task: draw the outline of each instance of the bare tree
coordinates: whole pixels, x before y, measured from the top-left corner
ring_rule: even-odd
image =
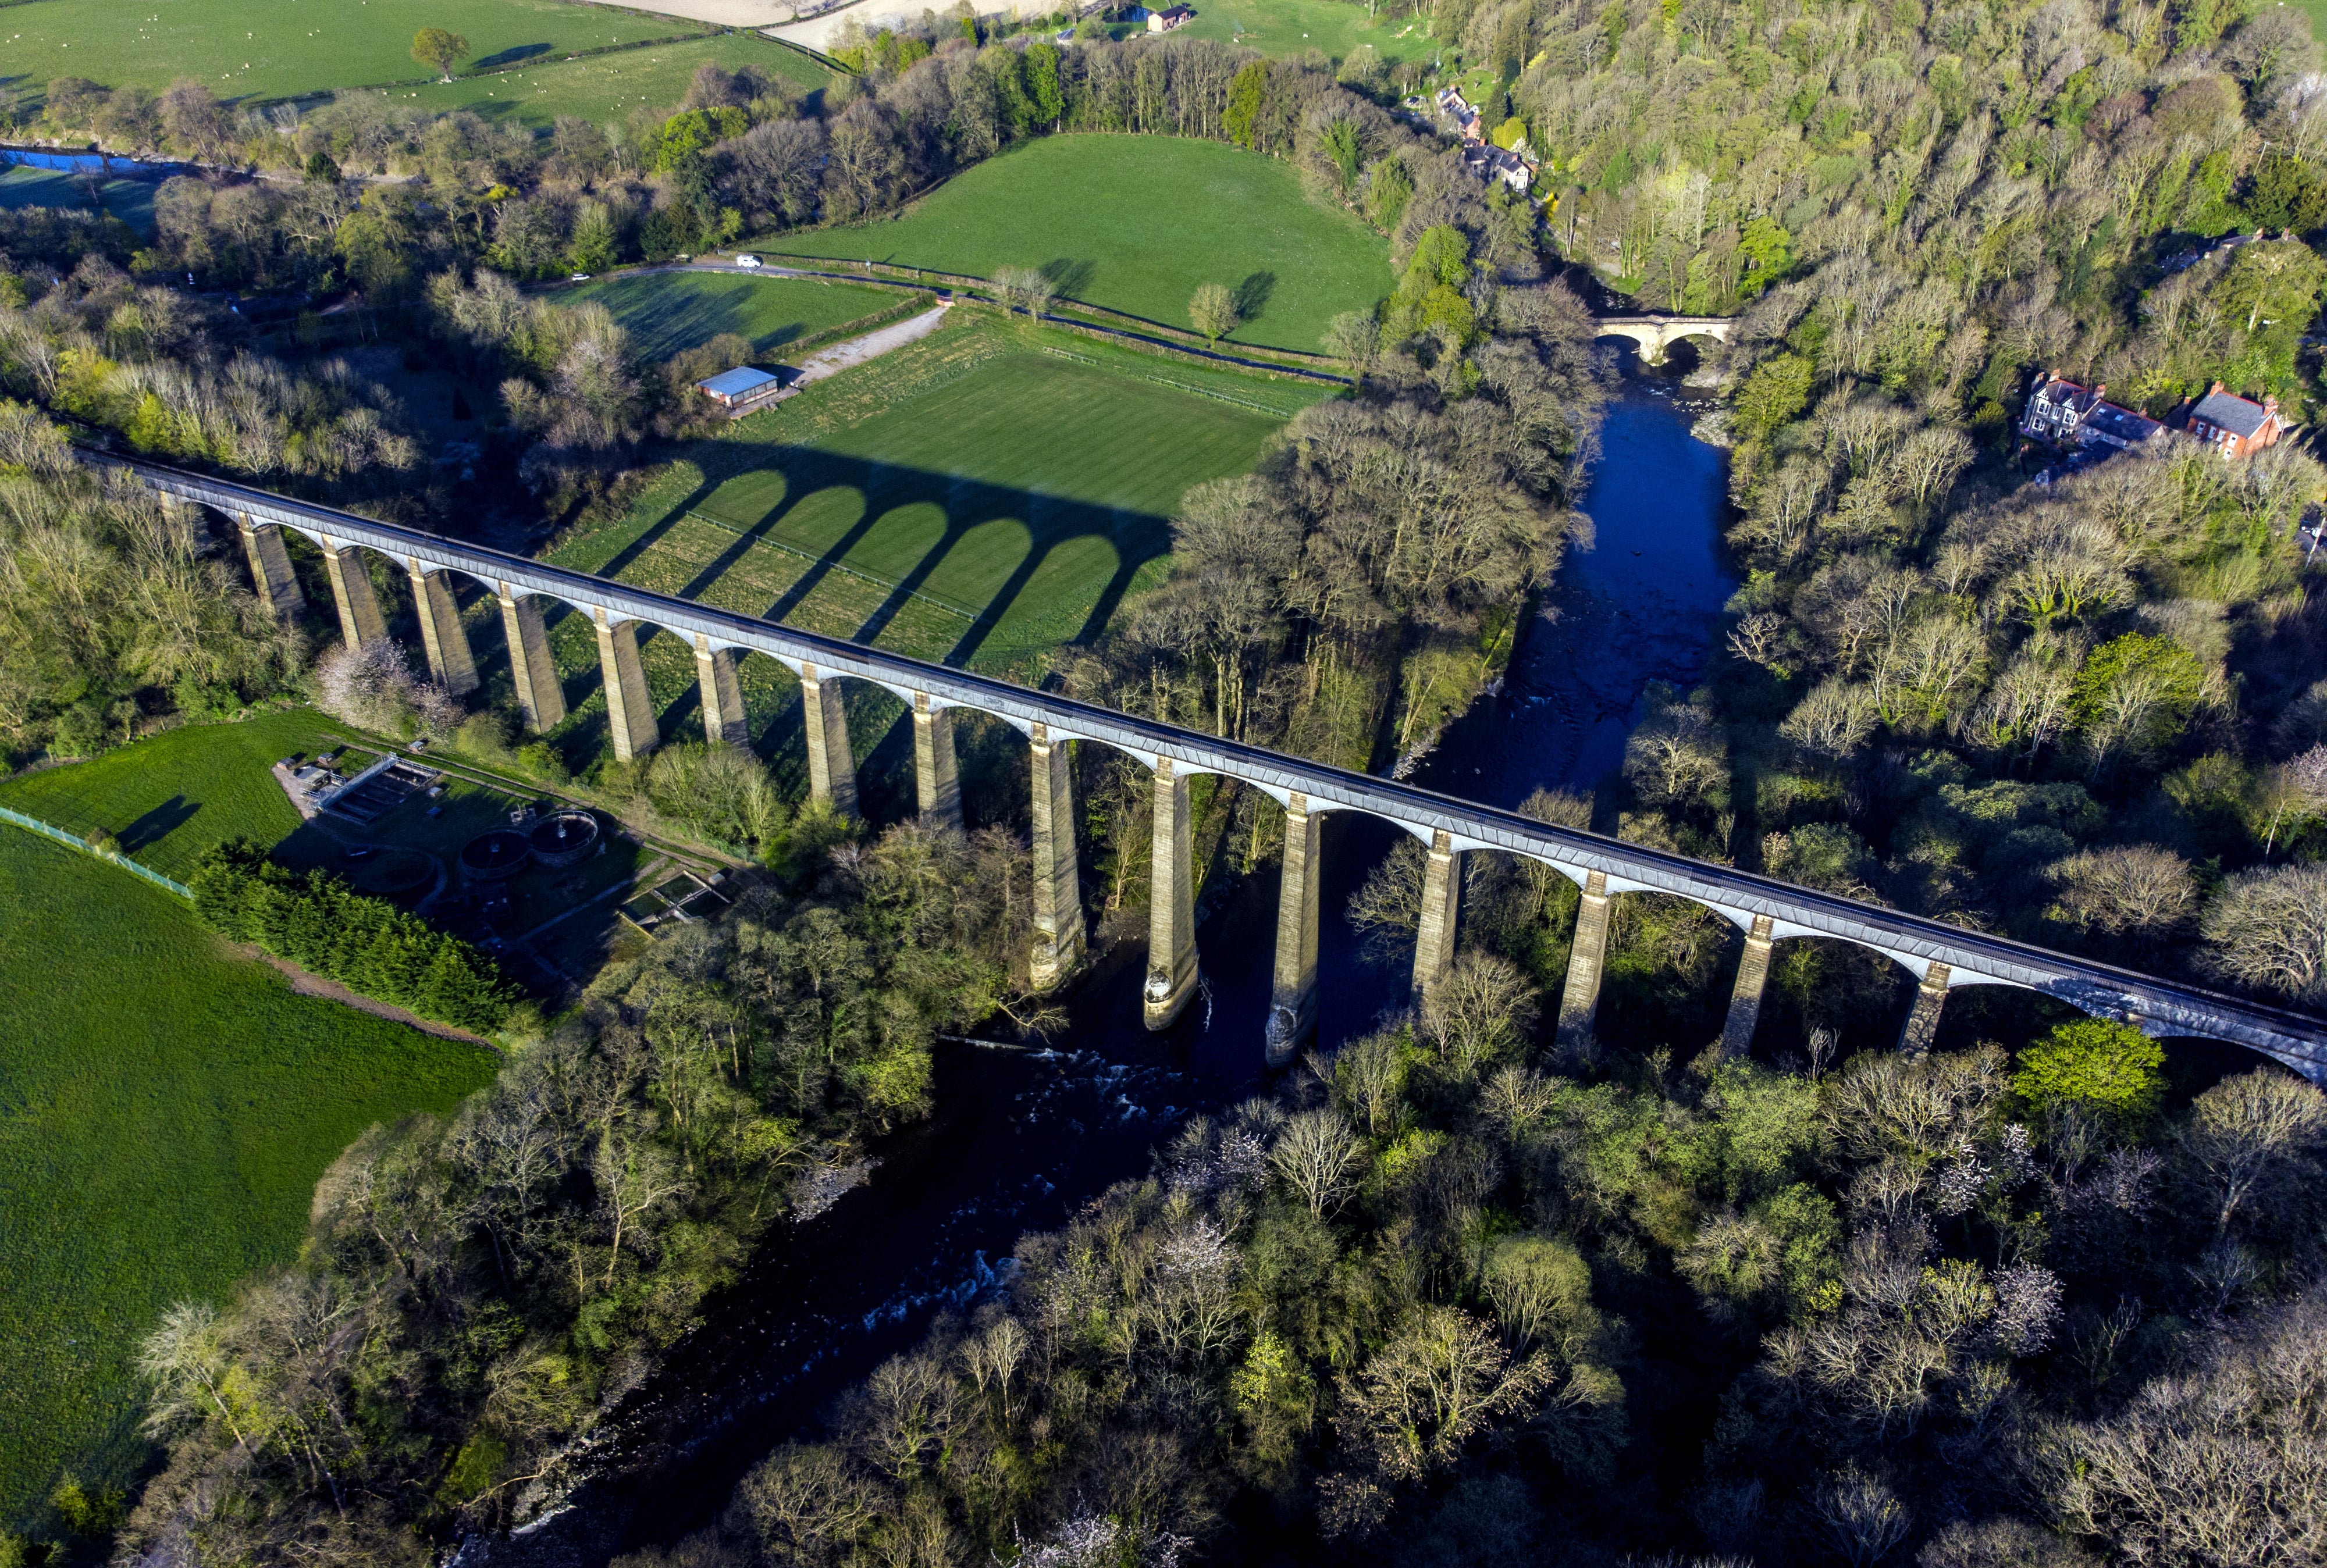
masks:
[[[2327,1143],[2327,1097],[2308,1083],[2275,1069],[2259,1069],[2219,1082],[2197,1098],[2181,1138],[2181,1148],[2198,1182],[2217,1211],[2216,1235],[2225,1234],[2238,1212],[2299,1170],[2310,1168],[2313,1155]]]
[[[1338,1208],[1350,1191],[1363,1156],[1362,1146],[1342,1117],[1332,1110],[1313,1110],[1290,1117],[1270,1148],[1269,1162],[1307,1204],[1313,1215],[1322,1218],[1329,1209]]]
[[[1556,1372],[1547,1358],[1532,1355],[1514,1364],[1480,1320],[1453,1308],[1425,1305],[1344,1386],[1345,1419],[1383,1471],[1396,1478],[1420,1478],[1457,1457],[1467,1440],[1493,1420],[1530,1411],[1555,1379]]]
[[[995,288],[1005,309],[1023,310],[1030,321],[1037,320],[1054,294],[1054,285],[1050,276],[1036,267],[1005,266],[996,270],[993,277]]]
[[[1524,1353],[1540,1341],[1550,1344],[1564,1358],[1572,1359],[1581,1350],[1583,1339],[1598,1323],[1590,1302],[1590,1268],[1574,1246],[1564,1240],[1531,1234],[1502,1238],[1489,1255],[1484,1273],[1484,1290],[1499,1321],[1516,1349]]]
[[[1696,799],[1725,778],[1725,746],[1712,718],[1693,705],[1675,704],[1640,726],[1628,742],[1623,767],[1626,777],[1649,803],[1686,805]]]
[[[1462,955],[1450,973],[1428,990],[1421,1012],[1422,1034],[1434,1044],[1442,1060],[1463,1078],[1472,1078],[1495,1059],[1525,1044],[1534,1029],[1540,1002],[1536,987],[1516,966],[1498,955],[1473,952]]]
[[[2145,937],[2162,936],[2187,924],[2198,910],[2199,893],[2188,863],[2171,852],[2149,845],[2083,851],[2052,864],[2047,873],[2059,890],[2057,910],[2081,928],[2110,934],[2129,932]]]
[[[1872,1568],[1904,1539],[1912,1522],[1906,1507],[1886,1483],[1853,1467],[1836,1473],[1818,1488],[1809,1499],[1809,1511],[1840,1558],[1853,1568]]]
[[[2310,864],[2255,870],[2231,876],[2204,913],[2201,930],[2212,947],[2211,963],[2223,974],[2243,984],[2309,1001],[2327,991],[2327,865]]]
[[[1810,691],[1780,725],[1780,735],[1806,751],[1832,761],[1843,761],[1855,754],[1872,736],[1880,718],[1873,692],[1868,687],[1829,677]]]

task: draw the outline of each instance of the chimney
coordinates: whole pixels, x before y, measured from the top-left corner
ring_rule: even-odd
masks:
[[[2107,382],[2100,382],[2096,385],[2093,394],[2096,402],[2104,400],[2107,390]]]
[[[2262,404],[2266,414],[2274,414],[2278,410],[2279,401],[2275,396],[2267,396]]]
[[[2211,384],[2210,395],[2214,394],[2221,394],[2225,392],[2225,385],[2218,379]]]

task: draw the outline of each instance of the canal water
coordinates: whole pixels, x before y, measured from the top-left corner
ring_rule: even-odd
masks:
[[[510,1538],[472,1540],[457,1559],[463,1568],[594,1568],[617,1552],[671,1541],[715,1519],[743,1473],[777,1444],[814,1429],[820,1409],[887,1356],[916,1343],[937,1312],[967,1310],[1005,1281],[1009,1254],[1024,1232],[1056,1227],[1113,1182],[1145,1172],[1152,1152],[1191,1111],[1215,1111],[1264,1089],[1261,1031],[1269,994],[1277,883],[1262,875],[1223,902],[1199,928],[1204,988],[1172,1031],[1150,1035],[1139,1021],[1145,953],[1134,943],[1102,957],[1078,994],[1072,1026],[1052,1051],[958,1043],[940,1051],[934,1087],[940,1115],[882,1147],[876,1174],[823,1215],[772,1240],[734,1291],[706,1307],[704,1324],[600,1431],[584,1467],[593,1476],[558,1509]],[[1606,408],[1584,508],[1596,525],[1593,546],[1574,549],[1520,639],[1501,687],[1454,723],[1409,776],[1420,786],[1493,806],[1514,807],[1539,785],[1588,789],[1617,764],[1649,682],[1692,685],[1705,669],[1719,611],[1735,586],[1718,553],[1727,471],[1723,453],[1691,438],[1686,391],[1674,375],[1646,372],[1625,352],[1620,391]],[[1369,962],[1340,911],[1397,829],[1337,813],[1327,818],[1319,1031],[1328,1044],[1364,1031],[1406,997],[1406,975]]]

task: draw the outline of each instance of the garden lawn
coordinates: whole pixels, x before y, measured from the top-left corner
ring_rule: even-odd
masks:
[[[877,261],[987,277],[1005,266],[1040,266],[1053,277],[1061,294],[1173,326],[1188,328],[1187,303],[1200,284],[1222,283],[1248,301],[1248,322],[1230,341],[1315,353],[1332,315],[1371,307],[1394,287],[1387,242],[1351,213],[1312,201],[1292,165],[1218,143],[1165,136],[1077,135],[1042,138],[967,170],[893,218],[853,227],[780,235],[762,243],[769,252]]]
[[[1037,331],[964,308],[938,334],[824,382],[687,450],[617,523],[569,542],[553,557],[560,564],[931,659],[1026,674],[1062,646],[1097,633],[1126,600],[1158,582],[1168,565],[1169,522],[1191,486],[1248,471],[1283,422],[1328,389],[1138,354],[1048,330]],[[797,682],[768,660],[748,659],[742,667],[751,728],[780,752],[796,739]],[[676,638],[657,634],[643,644],[650,685],[668,734],[701,723],[692,698],[694,654]],[[593,630],[575,615],[552,629],[561,669],[591,682],[597,664]],[[605,722],[593,681],[572,721],[584,737]],[[858,735],[860,755],[878,733]]]
[[[241,723],[186,725],[101,754],[92,760],[47,769],[0,783],[0,805],[85,838],[98,829],[113,834],[128,857],[182,882],[211,845],[244,835],[271,847],[299,828],[301,818],[271,772],[271,764],[291,753],[329,751],[348,730],[321,714],[304,708],[265,712]]]
[[[393,89],[391,99],[436,112],[463,108],[495,121],[513,121],[546,131],[558,115],[575,115],[600,123],[622,119],[640,106],[665,111],[677,109],[698,66],[712,61],[732,70],[752,63],[810,91],[831,80],[830,73],[807,56],[752,33],[732,33],[569,61],[547,56],[543,64],[492,76]],[[659,17],[654,25],[663,33],[676,32],[688,24]],[[590,13],[597,7],[575,5],[561,8]],[[621,17],[626,25],[641,26],[636,17]]]
[[[454,69],[462,72],[538,57],[547,60],[621,42],[705,33],[702,23],[547,0],[347,0],[326,6],[301,5],[285,0],[42,0],[0,9],[0,55],[36,85],[66,76],[83,76],[107,87],[139,85],[158,94],[179,77],[197,77],[220,98],[275,98],[345,88],[422,80],[433,73],[410,57],[414,34],[425,26],[442,25],[468,38],[472,52]]]
[[[593,302],[604,304],[650,359],[664,359],[727,331],[748,337],[762,353],[896,307],[908,297],[895,291],[814,280],[702,272],[661,272],[612,276],[556,294],[561,305]]]
[[[318,1177],[366,1127],[417,1111],[447,1112],[492,1076],[491,1054],[294,992],[271,968],[229,956],[181,901],[98,861],[0,824],[0,1340],[9,1350],[0,1386],[0,1529],[19,1524],[68,1470],[96,1489],[127,1484],[145,1451],[136,1430],[145,1389],[133,1366],[136,1344],[176,1300],[223,1301],[240,1279],[295,1256]]]

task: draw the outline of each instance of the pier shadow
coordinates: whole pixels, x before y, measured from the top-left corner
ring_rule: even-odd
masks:
[[[121,854],[131,855],[156,843],[193,817],[201,807],[180,794],[149,810],[117,835]]]
[[[1102,539],[1113,555],[1113,565],[1102,582],[1087,577],[1061,586],[1058,642],[1087,641],[1105,627],[1143,565],[1170,551],[1170,525],[1165,518],[932,471],[844,456],[818,449],[771,443],[747,448],[743,462],[717,480],[706,480],[615,555],[601,571],[615,577],[659,543],[688,513],[701,511],[718,488],[751,473],[772,474],[781,481],[778,500],[755,520],[726,516],[715,526],[735,528],[734,535],[677,591],[680,598],[697,599],[762,545],[814,556],[762,615],[783,621],[836,574],[853,574],[885,590],[879,603],[851,635],[857,641],[871,642],[918,600],[964,627],[942,660],[958,666],[976,658],[1061,548],[1081,539]],[[895,558],[851,559],[891,520],[917,509],[932,509],[942,520],[935,535],[899,572]],[[811,499],[853,490],[860,509],[854,519],[820,548],[785,527]],[[982,599],[959,588],[942,593],[941,568],[986,565],[960,560],[957,553],[965,547],[1018,552],[1002,582]],[[982,528],[990,543],[975,543]]]

